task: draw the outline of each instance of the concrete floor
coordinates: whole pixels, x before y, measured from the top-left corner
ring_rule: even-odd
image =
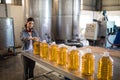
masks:
[[[0,59],[0,80],[23,80],[23,68],[21,60],[21,54],[17,54],[16,56],[9,56],[5,57],[2,59]],[[61,78],[56,75],[60,75],[55,73],[53,74],[46,75],[51,79],[49,79],[43,76],[35,79],[36,80],[65,80]],[[35,76],[37,76],[45,72],[46,72],[48,71],[42,68],[44,68],[43,65],[41,69],[41,64],[40,66],[37,62],[36,64],[35,70],[34,73],[35,71]]]

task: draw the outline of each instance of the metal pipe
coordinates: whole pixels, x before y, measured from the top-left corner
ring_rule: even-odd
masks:
[[[98,11],[102,11],[102,0],[96,0],[95,6],[95,10]]]
[[[6,17],[8,17],[8,12],[6,0],[5,1],[5,7]]]
[[[73,26],[72,31],[73,29],[72,33],[73,39],[76,39],[78,37],[79,33],[79,21],[80,7],[80,0],[73,0],[72,5],[73,5],[72,10],[73,8],[72,13],[73,11],[72,16],[72,26],[73,24],[72,28]]]
[[[6,0],[1,0],[1,4],[5,4]]]
[[[1,3],[4,4],[5,4],[5,11],[6,17],[8,17],[8,13],[6,0],[1,0]]]
[[[74,0],[72,0],[72,37],[74,40]]]

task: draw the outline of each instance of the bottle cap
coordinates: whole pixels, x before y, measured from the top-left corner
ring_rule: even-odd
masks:
[[[109,56],[109,52],[104,52],[104,56]]]
[[[66,46],[64,44],[60,44],[59,47],[60,48]]]
[[[57,43],[53,42],[52,43],[51,45],[55,45]]]
[[[69,51],[76,50],[76,46],[72,46],[69,50]]]
[[[92,52],[90,48],[87,48],[86,52],[89,53],[91,53]]]
[[[76,50],[76,46],[72,46],[72,49],[75,50]]]
[[[41,41],[44,43],[46,43],[46,40]]]

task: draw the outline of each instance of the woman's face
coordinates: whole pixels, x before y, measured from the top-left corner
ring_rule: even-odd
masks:
[[[34,21],[31,21],[27,22],[27,28],[32,28],[34,24]]]

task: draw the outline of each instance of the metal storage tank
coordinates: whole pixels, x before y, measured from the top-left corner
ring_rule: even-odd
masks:
[[[51,27],[52,13],[52,0],[24,0],[24,5],[25,19],[27,19],[29,17],[33,17],[35,20],[35,26],[39,32],[40,36],[42,40],[46,39],[46,34],[50,35],[51,37]]]
[[[52,39],[56,41],[57,40],[69,40],[74,39],[77,34],[78,36],[79,30],[79,20],[80,4],[80,0],[25,0],[24,3],[25,18],[32,17],[34,18],[36,22],[35,26],[38,26],[36,27],[39,31],[40,37],[43,39],[41,40],[46,39],[46,34],[50,36]]]
[[[0,39],[1,37],[0,42],[0,46],[1,50],[3,48],[13,48],[15,54],[15,50],[14,47],[15,49],[15,44],[14,31],[13,18],[1,17],[0,18]]]

